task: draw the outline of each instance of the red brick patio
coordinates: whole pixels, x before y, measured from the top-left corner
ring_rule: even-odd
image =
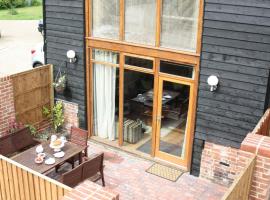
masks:
[[[213,183],[205,179],[199,178],[192,176],[187,173],[180,177],[177,182],[172,182],[167,180],[145,172],[153,163],[152,161],[145,160],[126,153],[124,152],[115,150],[102,145],[90,142],[89,149],[89,156],[93,153],[105,152],[105,175],[106,187],[107,187],[119,193],[121,200],[187,200],[220,200],[227,188]]]

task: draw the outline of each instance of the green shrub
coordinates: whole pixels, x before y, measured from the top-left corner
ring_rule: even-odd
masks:
[[[45,106],[42,108],[42,112],[48,119],[52,119],[54,129],[56,133],[59,132],[61,128],[64,123],[63,105],[63,104],[61,101],[57,101],[55,105],[54,105],[52,109],[49,108]]]
[[[0,9],[4,9],[11,8],[12,6],[16,8],[17,7],[21,7],[25,6],[26,2],[26,0],[0,0]]]
[[[37,6],[41,5],[41,1],[39,0],[32,0],[31,6],[32,5],[33,6]]]

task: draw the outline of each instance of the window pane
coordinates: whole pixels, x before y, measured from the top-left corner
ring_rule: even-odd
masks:
[[[159,150],[168,154],[183,158],[185,153],[185,144],[187,121],[188,117],[189,97],[190,90],[189,86],[181,84],[171,82],[163,81],[162,102],[162,115],[160,116],[161,120],[160,138],[159,145]]]
[[[115,64],[119,64],[119,53],[108,51],[101,50],[99,49],[93,49],[92,54],[93,52],[92,56],[93,54],[93,60],[103,62]]]
[[[154,76],[151,74],[147,74],[139,72],[128,70],[124,70],[124,112],[123,135],[124,145],[128,146],[132,149],[141,153],[151,154],[152,136],[152,127],[153,105],[153,100],[154,92],[153,94],[154,80]]]
[[[156,13],[156,1],[154,0],[126,0],[125,3],[125,40],[129,42],[131,42],[143,44],[154,45],[155,43],[155,29],[156,19],[155,21]]]
[[[149,60],[141,58],[128,56],[125,56],[125,64],[127,65],[136,66],[149,69],[153,69],[153,60]]]
[[[106,38],[113,39],[119,39],[119,0],[93,0],[93,5],[92,16],[93,22],[92,20],[93,32],[93,36],[96,37]]]
[[[189,51],[195,52],[196,50],[197,31],[198,21],[198,10],[199,12],[198,0],[163,0],[163,6],[161,36],[161,46],[175,49],[179,49]]]
[[[193,76],[193,68],[192,66],[184,65],[176,63],[173,63],[165,61],[161,61],[160,64],[160,72],[161,72],[174,75],[181,76],[189,78],[192,78]]]

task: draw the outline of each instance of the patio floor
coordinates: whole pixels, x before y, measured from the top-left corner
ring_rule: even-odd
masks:
[[[183,174],[175,183],[145,172],[153,163],[152,161],[145,160],[124,152],[96,143],[90,142],[89,145],[89,155],[94,153],[105,152],[105,177],[106,187],[112,189],[120,194],[120,199],[125,200],[191,200],[220,200],[227,188],[210,182],[208,180],[192,176],[187,173]]]

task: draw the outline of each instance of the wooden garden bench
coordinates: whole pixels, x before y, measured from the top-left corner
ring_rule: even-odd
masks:
[[[20,152],[28,148],[38,144],[39,142],[35,140],[31,134],[30,129],[27,127],[24,128],[19,130],[15,132],[4,136],[0,138],[0,154],[7,157],[11,157],[12,156],[18,152]]]

